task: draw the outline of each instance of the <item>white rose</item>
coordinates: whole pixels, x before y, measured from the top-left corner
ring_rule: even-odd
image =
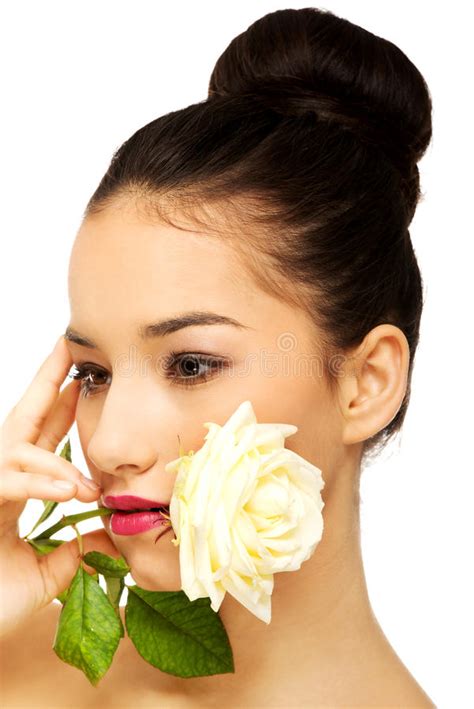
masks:
[[[313,553],[322,536],[323,528],[322,509],[324,505],[320,492],[324,485],[320,469],[284,446],[284,439],[298,430],[295,425],[278,423],[258,423],[250,401],[244,401],[222,427],[212,422],[203,424],[209,429],[204,444],[196,453],[192,451],[165,465],[166,472],[178,472],[170,504],[170,519],[176,538],[171,541],[179,547],[179,554],[182,589],[191,601],[203,597],[210,597],[212,609],[217,612],[227,591],[257,617],[267,623],[271,621],[271,596],[274,584],[273,573],[297,570]]]

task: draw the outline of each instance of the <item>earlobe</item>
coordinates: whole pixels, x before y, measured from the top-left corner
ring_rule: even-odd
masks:
[[[366,440],[387,426],[396,415],[401,405],[406,392],[409,362],[409,346],[406,337],[400,328],[384,323],[371,330],[362,343],[350,357],[351,366],[341,381],[340,392],[341,406],[344,419],[342,443],[348,445]]]

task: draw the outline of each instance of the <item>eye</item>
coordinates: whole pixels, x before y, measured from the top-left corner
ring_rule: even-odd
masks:
[[[171,352],[166,359],[164,363],[164,369],[167,377],[173,385],[176,384],[180,386],[193,386],[199,383],[204,382],[211,378],[215,372],[224,369],[228,364],[227,360],[197,353],[181,352]],[[200,367],[207,367],[204,371],[199,372]]]
[[[98,383],[94,382],[94,378],[107,378],[108,376],[107,372],[102,371],[97,368],[87,364],[83,364],[75,366],[76,371],[72,374],[67,375],[73,379],[80,380],[81,384],[80,388],[81,396],[86,397],[97,392],[105,382]]]
[[[165,359],[163,367],[171,384],[187,387],[202,383],[210,379],[216,371],[220,371],[229,365],[227,360],[197,353],[177,352],[172,351]],[[108,373],[90,364],[86,364],[74,365],[75,369],[74,373],[67,376],[81,382],[81,396],[85,398],[98,392],[105,386],[110,384],[110,377]],[[205,368],[203,372],[199,370]]]

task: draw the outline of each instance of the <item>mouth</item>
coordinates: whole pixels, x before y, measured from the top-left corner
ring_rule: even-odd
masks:
[[[142,533],[161,526],[164,528],[159,537],[172,528],[169,513],[169,505],[165,503],[131,495],[107,496],[97,502],[99,506],[115,510],[110,517],[110,526],[113,533],[119,535],[128,536]]]
[[[111,509],[117,510],[121,512],[154,511],[163,511],[169,514],[169,503],[143,498],[133,495],[127,495],[115,496],[107,495],[99,501],[99,505]]]

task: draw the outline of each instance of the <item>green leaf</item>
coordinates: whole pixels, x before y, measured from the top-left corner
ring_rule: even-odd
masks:
[[[92,518],[98,516],[106,516],[112,514],[114,510],[107,508],[100,508],[72,515],[64,516],[62,518],[59,522],[42,532],[38,536],[33,538],[33,542],[39,539],[44,539],[49,537],[56,532],[66,527],[86,519]]]
[[[128,586],[128,597],[125,612],[125,621],[128,634],[140,655],[149,663],[165,672],[180,677],[192,677],[235,672],[232,651],[227,633],[220,617],[211,607],[209,598],[199,598],[191,602],[183,591],[173,592],[156,592],[144,590],[137,586]]]
[[[66,602],[70,589],[70,587],[68,587],[61,593],[56,596],[57,600],[58,600],[64,605],[65,601]]]
[[[57,501],[46,500],[42,500],[44,507],[44,509],[41,515],[33,527],[30,531],[27,536],[33,533],[34,530],[43,522],[48,519],[51,514],[58,505]]]
[[[39,554],[43,555],[51,552],[59,546],[65,542],[65,540],[45,538],[44,539],[40,537],[33,540],[26,540]]]
[[[130,572],[130,568],[123,557],[115,558],[98,551],[92,551],[86,553],[83,558],[84,562],[88,565],[93,567],[103,575],[105,579],[107,591],[107,596],[115,611],[120,622],[121,630],[121,637],[124,637],[125,633],[122,620],[120,615],[119,604],[121,596],[125,586],[124,577]]]
[[[93,567],[100,573],[105,576],[117,578],[123,578],[130,572],[130,568],[123,557],[115,558],[98,551],[90,551],[84,555],[83,559],[86,564]]]
[[[107,590],[107,596],[115,611],[120,622],[121,630],[121,637],[124,637],[125,633],[122,620],[120,613],[120,599],[125,586],[124,578],[119,578],[104,576]]]
[[[65,603],[61,611],[54,641],[53,649],[60,659],[84,672],[92,685],[95,687],[109,668],[121,638],[121,627],[114,609],[97,581],[86,572],[80,564],[74,577]]]
[[[124,579],[120,579],[112,577],[105,577],[107,590],[107,596],[114,608],[118,608],[119,604],[120,598],[124,589],[125,585]]]
[[[70,591],[72,583],[71,584],[71,585],[62,592],[55,597],[60,601],[63,605],[66,601]],[[99,580],[99,577],[97,573],[89,575],[95,579],[98,584]]]
[[[67,460],[67,461],[72,463],[70,438],[68,436],[67,439],[59,455]]]

